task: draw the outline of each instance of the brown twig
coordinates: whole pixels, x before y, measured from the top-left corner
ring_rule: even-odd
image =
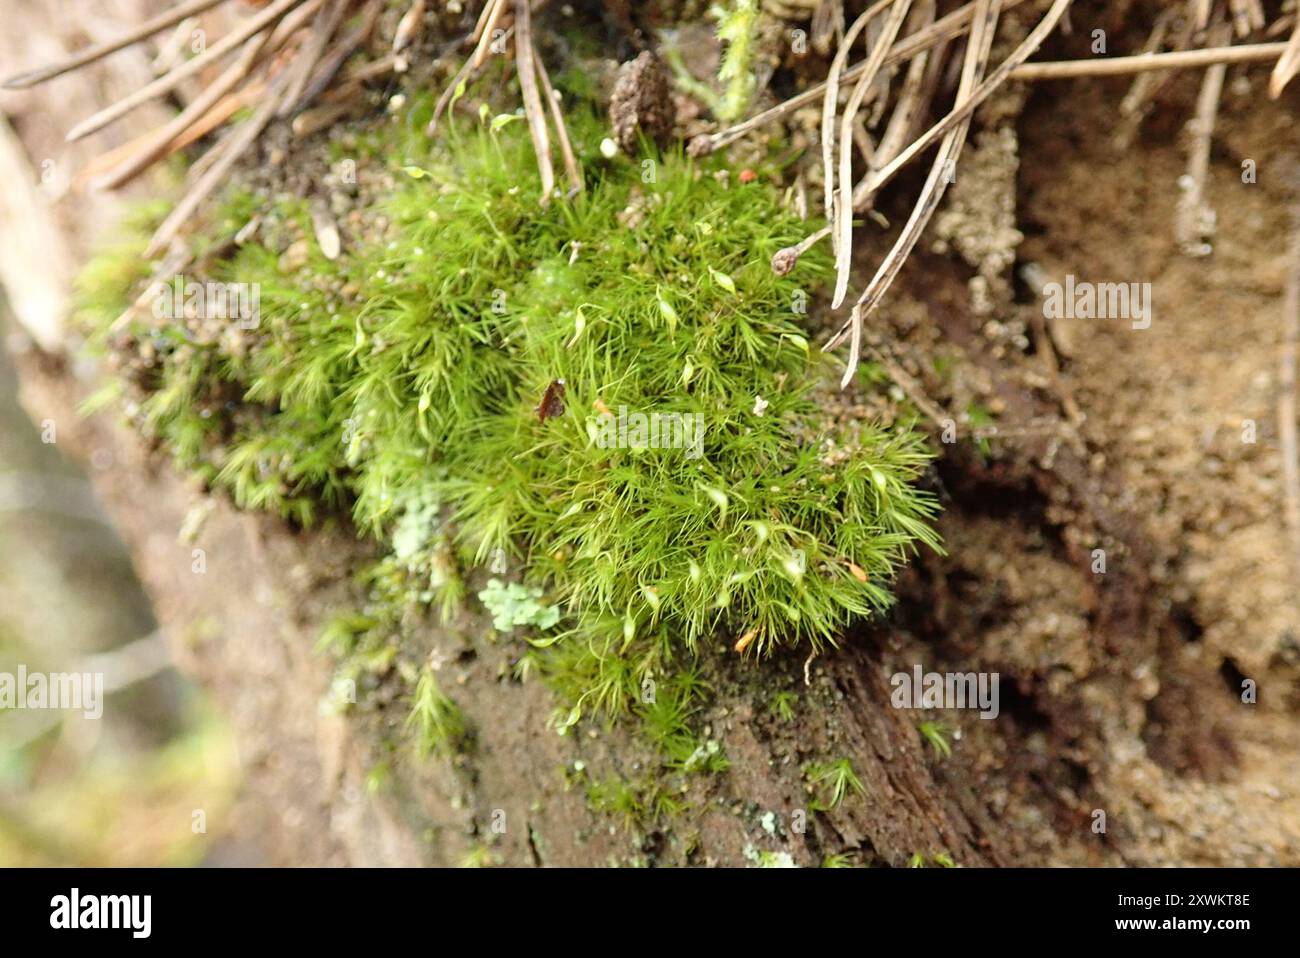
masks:
[[[974,108],[999,86],[1016,66],[1024,62],[1044,41],[1070,6],[1071,0],[1054,0],[1053,4],[1026,38],[988,78],[972,89],[984,72],[998,11],[998,4],[981,3],[973,25],[954,109],[886,167],[873,181],[875,188],[887,181],[890,175],[942,134],[943,141],[918,202],[896,243],[854,306],[849,319],[824,347],[827,351],[851,336],[850,354],[841,382],[842,388],[850,381],[856,369],[863,321],[877,306],[915,245],[943,195],[948,174],[955,165]]]
[[[831,210],[832,221],[836,223],[836,279],[831,308],[838,308],[847,293],[851,263],[853,208],[852,195],[854,187],[851,164],[851,143],[853,124],[867,91],[873,82],[909,11],[912,0],[898,0],[890,9],[881,34],[871,52],[844,109],[840,130],[838,182],[838,196]]]
[[[1175,238],[1181,249],[1189,255],[1203,255],[1208,252],[1206,237],[1213,231],[1214,213],[1205,200],[1205,182],[1208,175],[1213,132],[1227,67],[1222,62],[1209,67],[1204,74],[1195,112],[1187,127],[1189,145],[1188,170],[1179,185],[1182,189],[1175,215]],[[1230,33],[1228,24],[1220,23],[1210,32],[1217,45],[1229,39]]]
[[[1265,25],[1265,17],[1264,12],[1258,0],[1229,0],[1229,7],[1231,11],[1234,29],[1238,38],[1244,38],[1255,30],[1262,30]]]
[[[215,81],[204,89],[200,96],[169,122],[99,157],[90,163],[79,178],[86,180],[89,188],[98,191],[118,188],[130,181],[159,160],[170,155],[221,125],[246,102],[248,86],[235,95],[229,95],[234,86],[245,76],[246,70],[241,56],[241,62],[233,65]]]
[[[173,70],[90,117],[70,130],[66,138],[71,143],[104,127],[143,104],[168,92],[183,80],[201,70],[273,23],[281,19],[285,14],[305,0],[276,0],[258,14],[242,23],[235,29],[201,54],[185,62]]]
[[[774,273],[779,276],[785,276],[793,270],[799,258],[817,242],[831,233],[833,226],[828,224],[810,235],[796,245],[780,249],[772,257],[771,266]]]
[[[1172,69],[1200,68],[1220,63],[1229,64],[1275,60],[1285,52],[1287,43],[1276,42],[1227,47],[1220,47],[1173,52],[1086,60],[1048,61],[1021,65],[1012,72],[1011,79],[1028,81],[1126,75],[1148,71]]]
[[[253,115],[233,130],[229,138],[215,148],[223,151],[195,182],[155,232],[144,254],[145,258],[150,258],[166,247],[203,201],[221,182],[225,175],[242,154],[251,146],[273,117],[282,100],[288,79],[282,71],[271,83],[264,101]]]
[[[110,335],[120,334],[138,316],[147,311],[152,300],[156,294],[156,287],[159,282],[166,282],[192,263],[194,258],[190,249],[182,244],[177,244],[171,248],[152,274],[149,280],[135,299],[113,322],[109,328]]]
[[[324,16],[316,21],[307,40],[303,45],[289,70],[288,84],[278,115],[282,117],[289,115],[297,105],[311,77],[312,71],[320,60],[329,42],[342,21],[350,0],[331,0]]]
[[[302,139],[329,127],[358,110],[363,105],[359,99],[334,103],[325,103],[297,111],[291,124],[292,131],[296,139]]]
[[[1204,30],[1208,24],[1212,9],[1212,0],[1189,0],[1189,10],[1192,22],[1196,30]]]
[[[1145,72],[1136,75],[1120,105],[1121,120],[1115,135],[1116,144],[1125,149],[1130,145],[1158,90],[1172,79],[1173,73],[1160,74]],[[1143,55],[1161,52],[1170,27],[1176,23],[1178,12],[1175,8],[1166,8],[1157,17],[1151,33],[1141,51]],[[1194,34],[1193,19],[1184,17],[1171,45],[1171,49],[1177,51],[1187,49]]]
[[[747,120],[709,135],[698,137],[691,142],[691,153],[698,156],[713,152],[734,142],[753,130],[780,119],[794,111],[815,102],[823,96],[827,85],[822,82]],[[921,52],[966,33],[976,4],[969,3],[936,21],[929,27],[899,41],[889,52],[884,61],[884,67],[907,61]],[[842,81],[855,80],[868,65],[863,61],[845,70],[841,77]],[[1026,0],[1004,0],[1003,9],[1009,9],[1018,6]]]
[[[1268,25],[1263,34],[1265,38],[1273,38],[1284,34],[1288,34],[1300,20],[1295,14],[1288,14],[1280,17]]]
[[[370,0],[362,10],[360,23],[345,35],[325,55],[307,87],[290,112],[297,114],[308,108],[325,89],[349,57],[370,36],[384,0]],[[391,55],[372,62],[385,65],[384,74],[395,68],[396,56]],[[344,80],[358,84],[371,77],[358,77],[352,74],[345,74]]]
[[[838,108],[840,78],[857,37],[869,22],[889,5],[892,0],[881,0],[866,9],[849,27],[828,70],[821,115],[821,144],[823,164],[824,214],[828,221],[834,221],[835,172],[835,118]],[[831,233],[833,250],[838,253],[839,235],[834,229]]]
[[[843,0],[821,0],[812,14],[809,31],[810,45],[823,56],[829,53],[835,38],[843,36],[845,22],[843,4]]]
[[[1285,87],[1300,69],[1300,17],[1297,17],[1290,36],[1284,47],[1283,52],[1279,58],[1270,77],[1269,88],[1269,96],[1273,99],[1278,99]]]
[[[831,301],[831,309],[839,309],[849,289],[849,272],[853,254],[853,157],[848,146],[853,133],[853,122],[862,106],[862,101],[880,69],[911,7],[911,0],[899,0],[891,8],[880,35],[871,51],[845,108],[840,125],[840,157],[839,190],[835,204],[828,212],[835,223],[836,250],[835,257],[835,289]]]
[[[537,71],[531,32],[531,0],[514,0],[516,27],[515,56],[524,110],[538,165],[542,190],[540,205],[544,207],[549,204],[555,185],[553,164],[545,111],[542,104],[537,82]]]
[[[398,56],[390,55],[375,60],[357,64],[344,71],[341,78],[344,84],[350,85],[360,82],[366,82],[396,71]]]
[[[901,365],[876,344],[867,345],[866,352],[872,361],[880,365],[891,379],[923,414],[935,425],[941,429],[945,428],[948,420],[956,421],[943,408],[930,399],[922,385],[915,380]]]
[[[864,353],[884,370],[890,379],[931,423],[941,431],[956,425],[959,417],[944,409],[927,395],[923,385],[913,378],[893,356],[875,342],[864,346]],[[1022,438],[1048,436],[1068,436],[1070,432],[1069,425],[1058,419],[1045,417],[1041,420],[1030,420],[1021,424],[1000,424],[970,429],[965,433],[973,440]]]
[[[80,51],[57,63],[11,76],[4,81],[2,87],[9,89],[24,89],[59,76],[132,45],[192,16],[211,8],[225,0],[191,0],[156,16],[120,36]]]
[[[414,0],[400,20],[395,31],[392,47],[392,53],[399,53],[414,41],[421,28],[426,9],[426,0]]]
[[[194,32],[201,24],[200,17],[189,17],[177,23],[169,37],[159,43],[157,53],[150,63],[150,67],[156,77],[170,70],[182,56],[186,47],[192,42]]]
[[[931,101],[939,72],[928,68],[932,51],[920,52],[912,59],[891,115],[874,157],[868,164],[867,172],[853,193],[853,208],[855,212],[864,212],[872,207],[874,196],[864,188],[880,167],[894,158],[913,133],[922,109]],[[913,14],[923,30],[933,22],[936,4],[933,0],[923,0],[922,4],[914,8]],[[942,43],[933,53],[939,58],[944,48]]]
[[[882,169],[868,184],[867,192],[875,192],[892,179],[903,166],[936,143],[950,131],[969,118],[976,108],[1003,84],[1038,48],[1050,33],[1073,0],[1055,0],[1051,8],[1022,44],[979,85],[964,102],[955,105],[952,111],[934,125]]]
[[[204,88],[200,95],[168,123],[128,144],[129,149],[114,152],[96,160],[91,166],[102,169],[105,162],[110,162],[123,155],[129,157],[107,173],[90,180],[91,189],[118,189],[163,157],[175,152],[220,125],[249,100],[248,96],[227,96],[249,74],[260,58],[271,56],[288,42],[294,33],[315,11],[323,0],[307,0],[284,18],[274,31],[265,30],[246,41],[239,58],[213,82]]]
[[[477,22],[475,30],[468,39],[477,44],[472,54],[466,60],[439,97],[426,130],[427,135],[433,136],[440,117],[457,95],[456,91],[479,69],[492,43],[492,33],[508,4],[506,0],[488,0]]]
[[[1060,360],[1055,340],[1056,327],[1050,328],[1041,301],[1030,313],[1032,330],[1037,354],[1041,359],[1049,379],[1072,426],[1077,429],[1085,418],[1072,393],[1061,374]],[[1027,263],[1020,271],[1021,277],[1041,300],[1047,282],[1042,270],[1036,263]]]
[[[832,349],[848,337],[850,341],[850,351],[840,388],[846,387],[856,370],[859,361],[863,322],[891,284],[915,245],[946,190],[948,175],[959,155],[969,124],[968,114],[945,136],[913,211],[891,250],[853,308],[848,321],[824,346],[824,350]],[[972,97],[973,89],[983,76],[1000,8],[999,0],[980,0],[967,43],[956,99],[958,109]]]
[[[553,122],[556,128],[556,135],[567,175],[570,181],[570,197],[583,191],[584,186],[581,171],[571,144],[558,95],[553,88],[543,60],[534,49],[534,59],[544,95],[549,105]]]

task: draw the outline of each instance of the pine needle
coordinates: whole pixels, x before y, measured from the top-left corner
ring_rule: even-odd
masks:
[[[1289,39],[1270,76],[1269,89],[1269,97],[1276,100],[1281,94],[1285,87],[1300,69],[1300,17],[1297,17]]]
[[[256,33],[277,22],[289,11],[304,0],[277,0],[257,15],[247,20],[201,54],[185,62],[171,71],[90,117],[70,130],[66,138],[68,142],[73,142],[99,130],[147,102],[161,96],[175,88],[181,81],[200,71],[252,37]]]
[[[849,320],[825,346],[825,350],[832,349],[849,336],[850,351],[841,383],[843,389],[852,378],[860,361],[863,321],[887,290],[911,252],[945,192],[949,172],[954,168],[969,125],[969,113],[944,138],[916,205],[895,244],[852,310]],[[979,0],[979,6],[967,44],[955,107],[960,110],[972,97],[971,89],[983,76],[1000,8],[998,0]],[[1063,6],[1068,6],[1069,0],[1064,0]]]
[[[758,129],[822,98],[827,87],[824,81],[747,120],[712,134],[695,138],[690,145],[692,155],[699,156],[711,153],[738,140],[753,130]],[[921,52],[958,37],[967,32],[975,7],[975,3],[969,3],[936,21],[930,26],[901,40],[890,50],[883,63],[884,67],[907,61]],[[844,70],[840,81],[856,80],[868,64],[864,61]],[[1018,6],[1027,0],[1005,0],[1002,7],[1008,9]]]
[[[531,26],[531,0],[514,0],[517,33],[515,42],[516,64],[525,114],[537,159],[542,189],[540,205],[544,207],[549,204],[555,185],[552,156],[545,112],[538,89],[535,50],[533,46]]]
[[[1087,77],[1116,76],[1157,70],[1199,68],[1221,63],[1230,64],[1275,60],[1284,54],[1288,43],[1277,42],[1235,46],[1228,46],[1163,53],[1083,60],[1047,61],[1021,65],[1012,72],[1011,79],[1031,81]]]
[[[325,15],[316,21],[310,35],[289,69],[290,76],[282,104],[277,115],[281,117],[290,115],[296,108],[309,82],[312,72],[341,23],[351,0],[332,0]]]
[[[946,175],[955,163],[974,109],[1003,83],[1014,69],[1025,61],[1046,39],[1070,6],[1071,0],[1054,0],[1053,5],[1026,38],[988,78],[971,90],[985,66],[998,10],[989,3],[980,3],[980,11],[987,14],[974,20],[955,108],[895,159],[872,181],[874,190],[885,183],[906,163],[942,136],[943,142],[917,205],[894,246],[853,308],[849,319],[823,348],[829,351],[851,336],[851,348],[841,386],[846,386],[855,373],[859,358],[862,322],[875,308],[893,281],[935,210],[944,191]]]
[[[158,15],[118,37],[87,48],[55,64],[13,75],[0,84],[7,89],[25,89],[72,71],[134,44],[186,19],[213,7],[225,0],[190,0],[166,12]]]
[[[821,117],[821,140],[823,163],[824,197],[824,208],[826,219],[834,222],[835,166],[835,127],[834,120],[837,112],[841,75],[857,37],[869,21],[889,6],[892,0],[881,0],[870,7],[860,15],[848,29],[830,66],[824,87],[825,91]],[[839,248],[839,234],[832,230],[832,249],[837,252]]]
[[[223,151],[196,181],[155,232],[144,254],[146,258],[151,258],[167,246],[204,200],[222,181],[233,165],[254,142],[273,117],[283,98],[288,77],[283,72],[273,82],[262,105],[250,118],[233,130],[229,137],[215,148]]]
[[[853,126],[858,111],[901,27],[911,5],[911,0],[898,0],[891,9],[883,30],[867,61],[845,108],[841,122],[838,182],[838,197],[832,208],[832,218],[836,224],[836,280],[831,308],[838,308],[847,292],[851,262],[853,207],[852,199],[853,185],[850,148]]]

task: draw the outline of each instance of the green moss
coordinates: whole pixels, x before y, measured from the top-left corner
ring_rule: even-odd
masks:
[[[754,42],[759,10],[758,0],[733,0],[728,6],[716,5],[711,9],[711,14],[718,22],[718,38],[726,46],[717,77],[725,89],[717,113],[724,123],[736,122],[745,114],[752,98],[756,82],[752,68],[754,56]]]
[[[792,722],[795,716],[795,707],[797,700],[796,693],[786,690],[781,690],[774,695],[770,704],[770,711],[785,722]]]
[[[635,782],[612,775],[601,779],[586,779],[585,794],[588,806],[594,812],[619,818],[625,828],[649,831],[682,814],[688,807],[685,801],[671,790],[663,780],[647,776]]]
[[[851,793],[862,795],[865,791],[848,758],[842,758],[831,762],[810,764],[806,769],[806,775],[809,782],[818,792],[818,796],[811,805],[814,810],[823,811],[835,808]]]
[[[620,817],[627,826],[638,824],[645,813],[645,808],[640,792],[625,780],[614,775],[606,778],[592,780],[587,783],[585,790],[588,806],[595,812]]]
[[[150,263],[143,257],[150,233],[167,214],[166,201],[155,201],[133,208],[127,215],[116,232],[112,243],[99,250],[77,277],[75,286],[76,300],[76,320],[78,325],[97,334],[101,342],[104,333],[140,292],[139,287],[150,277]]]
[[[747,845],[744,851],[745,858],[755,867],[764,868],[793,868],[798,867],[789,853],[784,851],[759,850]]]
[[[937,758],[946,758],[951,756],[951,746],[948,740],[948,728],[941,722],[932,722],[928,721],[919,724],[918,729],[922,736],[931,746]]]
[[[917,852],[908,859],[908,868],[920,868],[931,867],[930,862],[934,867],[951,868],[959,867],[951,856],[944,852],[935,853],[928,861],[924,854]]]
[[[415,688],[412,709],[407,722],[408,729],[414,729],[417,747],[424,756],[435,754],[446,757],[464,751],[470,743],[470,732],[464,716],[458,706],[440,690],[431,668],[426,666],[421,672]]]
[[[790,276],[775,277],[768,260],[808,231],[779,205],[765,178],[738,184],[716,160],[704,167],[677,154],[610,163],[598,155],[604,126],[591,116],[572,116],[569,125],[587,177],[584,194],[540,208],[535,160],[522,122],[448,126],[446,146],[434,147],[422,134],[427,102],[385,131],[394,187],[382,206],[389,224],[331,263],[311,242],[305,264],[287,264],[282,249],[252,241],[212,267],[209,279],[258,285],[261,324],[245,334],[180,322],[161,329],[146,316],[131,331],[156,357],[137,385],[141,424],[168,445],[181,463],[230,493],[242,507],[273,510],[305,525],[344,509],[393,551],[379,575],[411,582],[405,594],[455,610],[468,568],[505,558],[565,616],[557,633],[534,641],[549,648],[545,667],[576,708],[556,724],[565,727],[585,712],[639,710],[675,743],[674,718],[636,703],[645,678],[688,659],[701,639],[719,628],[750,636],[752,652],[832,642],[849,621],[884,609],[893,572],[919,542],[935,546],[933,499],[913,486],[929,456],[917,433],[834,419],[820,409],[814,391],[832,372],[802,326],[806,295],[828,275],[825,254],[809,252]],[[256,203],[238,191],[213,217],[223,231],[238,229]],[[292,202],[279,211],[303,237],[312,236],[307,210]],[[640,414],[670,426],[665,444],[637,432]]]
[[[679,89],[703,103],[724,125],[733,123],[742,118],[750,106],[756,87],[756,78],[753,71],[760,4],[755,0],[730,0],[709,6],[709,15],[717,24],[717,39],[723,49],[716,80],[721,92],[692,73],[679,50],[671,46],[664,48],[664,56]]]

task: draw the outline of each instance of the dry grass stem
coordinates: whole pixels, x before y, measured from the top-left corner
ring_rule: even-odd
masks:
[[[325,15],[315,22],[307,39],[289,70],[288,84],[278,115],[282,117],[287,116],[295,110],[311,78],[312,72],[324,53],[327,46],[341,23],[351,0],[330,0]]]
[[[534,57],[543,93],[550,107],[552,119],[556,129],[556,135],[567,176],[570,182],[570,196],[575,195],[583,191],[583,178],[571,142],[565,122],[559,96],[554,89],[542,58],[534,51]]]

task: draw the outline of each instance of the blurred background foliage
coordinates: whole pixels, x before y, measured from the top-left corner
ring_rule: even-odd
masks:
[[[100,866],[195,865],[223,858],[221,824],[229,820],[237,788],[236,757],[231,737],[199,691],[176,674],[126,552],[96,506],[88,479],[58,451],[58,423],[32,423],[18,404],[14,374],[4,350],[0,348],[0,672],[15,673],[21,664],[30,672],[93,671],[105,674],[103,717],[93,721],[76,712],[23,709],[0,710],[0,865],[77,865]],[[0,301],[0,334],[10,337],[14,327]],[[112,463],[94,459],[91,468],[112,468]]]

